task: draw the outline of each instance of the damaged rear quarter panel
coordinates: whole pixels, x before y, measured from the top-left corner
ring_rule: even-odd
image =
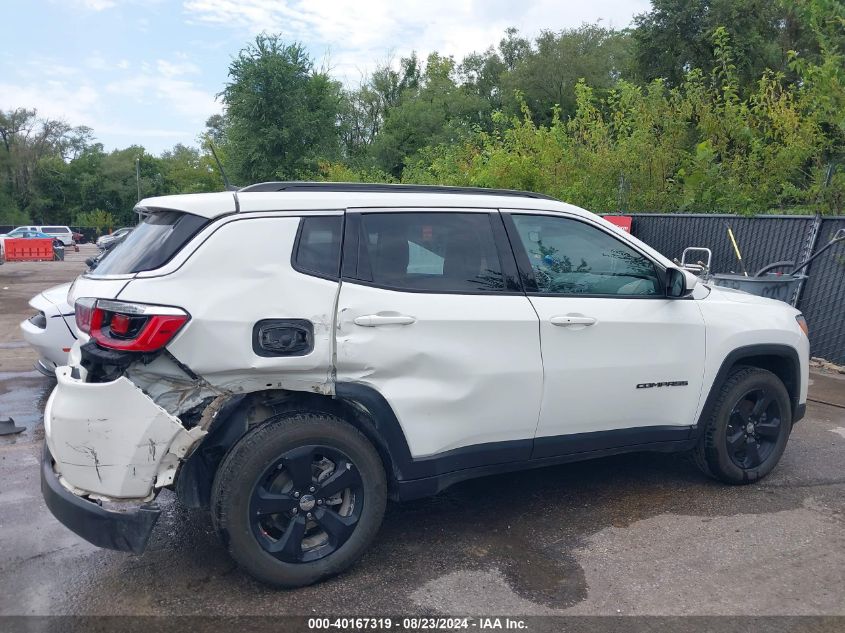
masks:
[[[191,320],[168,346],[168,351],[203,380],[214,393],[245,393],[272,388],[332,394],[333,309],[339,284],[335,281],[305,275],[293,269],[290,259],[300,219],[292,216],[227,219],[177,270],[161,277],[133,279],[119,294],[121,300],[177,306],[191,314]],[[314,324],[314,350],[304,356],[262,357],[252,350],[252,329],[259,320],[268,319],[307,319]],[[189,385],[182,385],[181,391],[191,390]]]

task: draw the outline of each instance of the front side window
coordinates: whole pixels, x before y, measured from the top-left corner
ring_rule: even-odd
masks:
[[[616,238],[586,223],[571,219],[550,216],[514,214],[512,218],[521,242],[527,254],[539,291],[545,294],[617,296],[658,296],[663,294],[655,266],[650,260]]]
[[[358,278],[382,286],[403,290],[438,292],[498,292],[506,289],[489,215],[485,213],[420,212],[398,213],[374,213],[362,215],[358,254]]]

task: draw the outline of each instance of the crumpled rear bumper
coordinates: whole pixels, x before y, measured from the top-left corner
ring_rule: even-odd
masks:
[[[206,432],[196,427],[188,431],[178,419],[153,402],[141,389],[124,377],[105,383],[88,383],[75,376],[72,367],[62,366],[56,369],[57,384],[46,404],[44,418],[46,442],[55,463],[55,470],[67,487],[85,495],[99,496],[111,499],[135,499],[141,501],[152,498],[155,489],[172,483],[180,460]]]
[[[111,511],[86,498],[75,495],[62,485],[54,468],[54,462],[49,450],[45,443],[41,472],[41,490],[46,504],[55,517],[72,531],[91,543],[100,547],[139,554],[144,551],[152,530],[160,514],[160,509],[154,504],[143,504],[128,511]]]

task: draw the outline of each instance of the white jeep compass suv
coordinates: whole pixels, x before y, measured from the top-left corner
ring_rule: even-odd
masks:
[[[634,451],[690,451],[704,472],[729,484],[754,483],[778,463],[794,423],[803,417],[807,392],[809,346],[803,316],[787,304],[706,285],[649,247],[594,214],[544,196],[512,191],[393,185],[313,183],[263,183],[232,192],[144,199],[136,209],[147,217],[96,269],[78,278],[69,292],[81,334],[46,406],[42,492],[54,515],[77,534],[102,547],[141,553],[160,513],[154,499],[163,487],[171,488],[188,507],[207,507],[223,542],[243,569],[266,583],[287,587],[309,584],[346,569],[362,554],[380,527],[387,498],[402,500],[431,495],[466,478]]]

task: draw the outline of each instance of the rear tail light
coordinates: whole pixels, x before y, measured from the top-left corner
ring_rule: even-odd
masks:
[[[76,322],[79,330],[88,334],[96,343],[105,348],[137,352],[151,352],[158,351],[171,341],[190,318],[187,313],[179,308],[90,298],[81,298],[76,301],[75,308]]]

